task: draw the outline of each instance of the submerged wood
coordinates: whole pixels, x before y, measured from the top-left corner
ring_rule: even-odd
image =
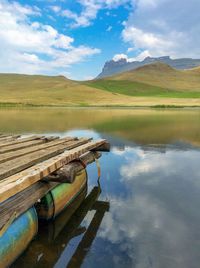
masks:
[[[79,172],[84,169],[87,165],[95,161],[95,159],[97,159],[101,157],[101,154],[97,152],[87,152],[81,156],[80,157],[80,158],[66,165],[57,171],[52,175],[48,176],[45,180],[50,181],[64,183],[73,183],[78,172]]]
[[[2,202],[27,188],[50,174],[61,168],[65,165],[80,157],[81,155],[102,145],[107,141],[103,140],[98,140],[96,141],[92,141],[85,144],[77,147],[73,149],[66,151],[63,153],[49,159],[44,162],[37,164],[32,167],[28,168],[25,170],[7,178],[1,181],[0,182],[0,202]]]

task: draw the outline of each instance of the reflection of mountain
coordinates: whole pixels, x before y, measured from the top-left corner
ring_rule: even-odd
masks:
[[[107,134],[103,134],[100,136],[104,139],[109,140],[113,149],[118,151],[118,154],[120,154],[120,152],[125,152],[128,146],[129,149],[130,148],[136,147],[134,148],[140,148],[144,150],[145,151],[156,151],[161,153],[165,153],[168,150],[177,150],[186,151],[191,149],[196,150],[200,150],[199,146],[196,145],[198,144],[193,144],[181,141],[175,141],[171,143],[167,144],[142,144],[133,142],[119,137],[113,136]]]
[[[33,133],[33,132],[54,134],[59,135],[67,135],[69,130],[78,129],[83,130],[82,133],[91,136],[93,131],[95,135],[94,137],[102,135],[109,135],[114,140],[114,144],[122,145],[126,142],[141,144],[167,144],[174,143],[174,141],[181,141],[192,144],[195,146],[199,146],[200,142],[200,114],[199,110],[159,110],[113,109],[95,109],[91,111],[91,109],[37,109],[21,110],[17,110],[0,110],[0,120],[1,128],[7,133]],[[87,130],[91,130],[91,132],[85,132],[84,129]]]
[[[100,183],[97,187],[96,185],[86,197],[87,189],[85,188],[76,199],[72,202],[70,206],[53,221],[40,223],[39,233],[36,240],[32,242],[28,249],[21,258],[17,260],[13,267],[53,267],[57,262],[62,261],[62,256],[65,252],[70,241],[72,239],[76,237],[83,236],[79,244],[69,262],[67,267],[80,267],[90,248],[96,235],[106,211],[109,211],[109,202],[97,201],[101,193]],[[95,213],[93,219],[87,228],[80,225],[90,210],[95,210]],[[64,266],[66,268],[66,262]]]
[[[200,122],[199,111],[139,111],[127,111],[127,115],[123,116],[113,117],[95,125],[94,124],[94,128],[100,132],[102,129],[106,136],[109,135],[113,137],[108,138],[112,145],[112,138],[113,140],[113,144],[119,146],[123,143],[127,145],[133,145],[134,143],[140,145],[145,145],[154,144],[155,147],[161,144],[175,144],[176,146],[181,148],[183,143],[184,145],[186,144],[190,144],[195,147],[200,147]]]

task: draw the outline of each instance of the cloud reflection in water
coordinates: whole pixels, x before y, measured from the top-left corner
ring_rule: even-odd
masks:
[[[107,250],[109,256],[107,264],[116,267],[135,267],[139,268],[154,267],[173,268],[182,267],[198,267],[200,260],[200,254],[199,250],[200,242],[200,233],[199,229],[200,215],[199,205],[200,203],[200,152],[196,150],[179,150],[167,149],[164,153],[154,149],[148,150],[137,147],[133,148],[129,147],[125,147],[124,151],[113,148],[111,155],[108,156],[112,163],[105,168],[112,178],[112,169],[113,163],[117,163],[116,167],[119,180],[113,178],[111,182],[110,188],[106,188],[111,204],[111,212],[106,214],[99,232],[98,237],[99,241]],[[122,192],[116,193],[116,188],[120,188]]]

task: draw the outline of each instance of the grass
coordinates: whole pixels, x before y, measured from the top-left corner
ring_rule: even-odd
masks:
[[[109,78],[108,79],[119,81],[125,80],[131,82],[137,82],[142,83],[153,86],[174,91],[178,91],[183,92],[183,91],[200,92],[200,67],[194,69],[188,70],[176,70],[165,64],[159,63],[153,63],[155,64],[150,64],[131,71],[122,73]]]
[[[155,97],[170,98],[200,98],[200,91],[198,92],[186,91],[188,90],[179,91],[171,89],[154,86],[143,83],[125,80],[111,80],[105,79],[107,80],[96,80],[89,82],[85,82],[86,85],[114,93],[123,94],[129,96]]]
[[[94,88],[88,87],[87,85],[83,85],[77,82],[69,80],[61,76],[54,77],[44,76],[30,76],[26,75],[4,74],[0,74],[0,98],[1,106],[11,106],[9,105],[20,106],[22,105],[27,106],[78,106],[84,107],[89,106],[95,106],[108,105],[111,103],[114,105],[120,105],[128,103],[128,98],[125,96],[120,96]]]
[[[198,68],[193,71],[177,71],[169,67],[156,65],[154,66],[147,66],[138,70],[128,72],[115,76],[104,79],[84,82],[78,82],[67,79],[62,76],[52,76],[29,75],[5,74],[0,74],[0,107],[89,107],[153,107],[157,108],[162,107],[195,107],[200,106],[200,89],[198,90],[200,83],[200,72]],[[182,82],[177,79],[177,73],[181,72],[181,76],[185,75],[184,81],[188,80],[189,89],[179,88]],[[159,80],[160,85],[151,84],[148,79]],[[174,87],[169,83],[173,83]]]

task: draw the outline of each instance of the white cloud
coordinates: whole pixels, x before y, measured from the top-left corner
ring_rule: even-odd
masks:
[[[50,6],[49,8],[56,13],[59,13],[57,12],[61,11],[61,7],[60,6],[52,5],[54,6]]]
[[[69,19],[73,20],[71,27],[85,27],[91,25],[92,21],[96,18],[99,11],[99,10],[104,9],[109,9],[116,8],[122,5],[131,3],[127,0],[104,0],[106,1],[100,0],[78,0],[77,2],[81,5],[82,9],[81,13],[80,14],[70,11],[72,10],[67,9],[62,11],[62,16],[66,17]]]
[[[106,30],[108,32],[110,32],[112,30],[112,26],[108,26]]]
[[[130,47],[127,49],[127,53],[129,53],[135,50],[133,49],[135,48]]]
[[[116,62],[122,59],[126,59],[127,62],[140,61],[142,61],[147,57],[151,56],[148,51],[144,51],[142,52],[138,55],[139,56],[129,58],[126,54],[116,54],[113,58],[114,61]]]
[[[45,25],[36,21],[32,22],[29,19],[40,15],[39,9],[35,7],[23,6],[15,2],[3,1],[0,4],[0,56],[1,60],[0,65],[0,72],[35,73],[39,73],[43,72],[48,73],[54,73],[58,68],[60,70],[70,65],[84,60],[89,56],[100,53],[99,49],[83,46],[74,47],[73,45],[74,39],[69,36],[59,33],[56,29],[49,25]]]
[[[135,50],[142,49],[147,54],[153,56],[171,55],[173,57],[198,57],[199,53],[200,33],[200,22],[199,18],[200,2],[197,0],[193,0],[189,1],[185,0],[181,1],[177,0],[138,0],[137,2],[136,9],[132,11],[127,22],[125,24],[125,28],[122,33],[123,40],[131,45]]]
[[[124,59],[128,60],[128,56],[124,54],[116,54],[115,56],[114,54],[113,60],[116,62],[122,59]]]

